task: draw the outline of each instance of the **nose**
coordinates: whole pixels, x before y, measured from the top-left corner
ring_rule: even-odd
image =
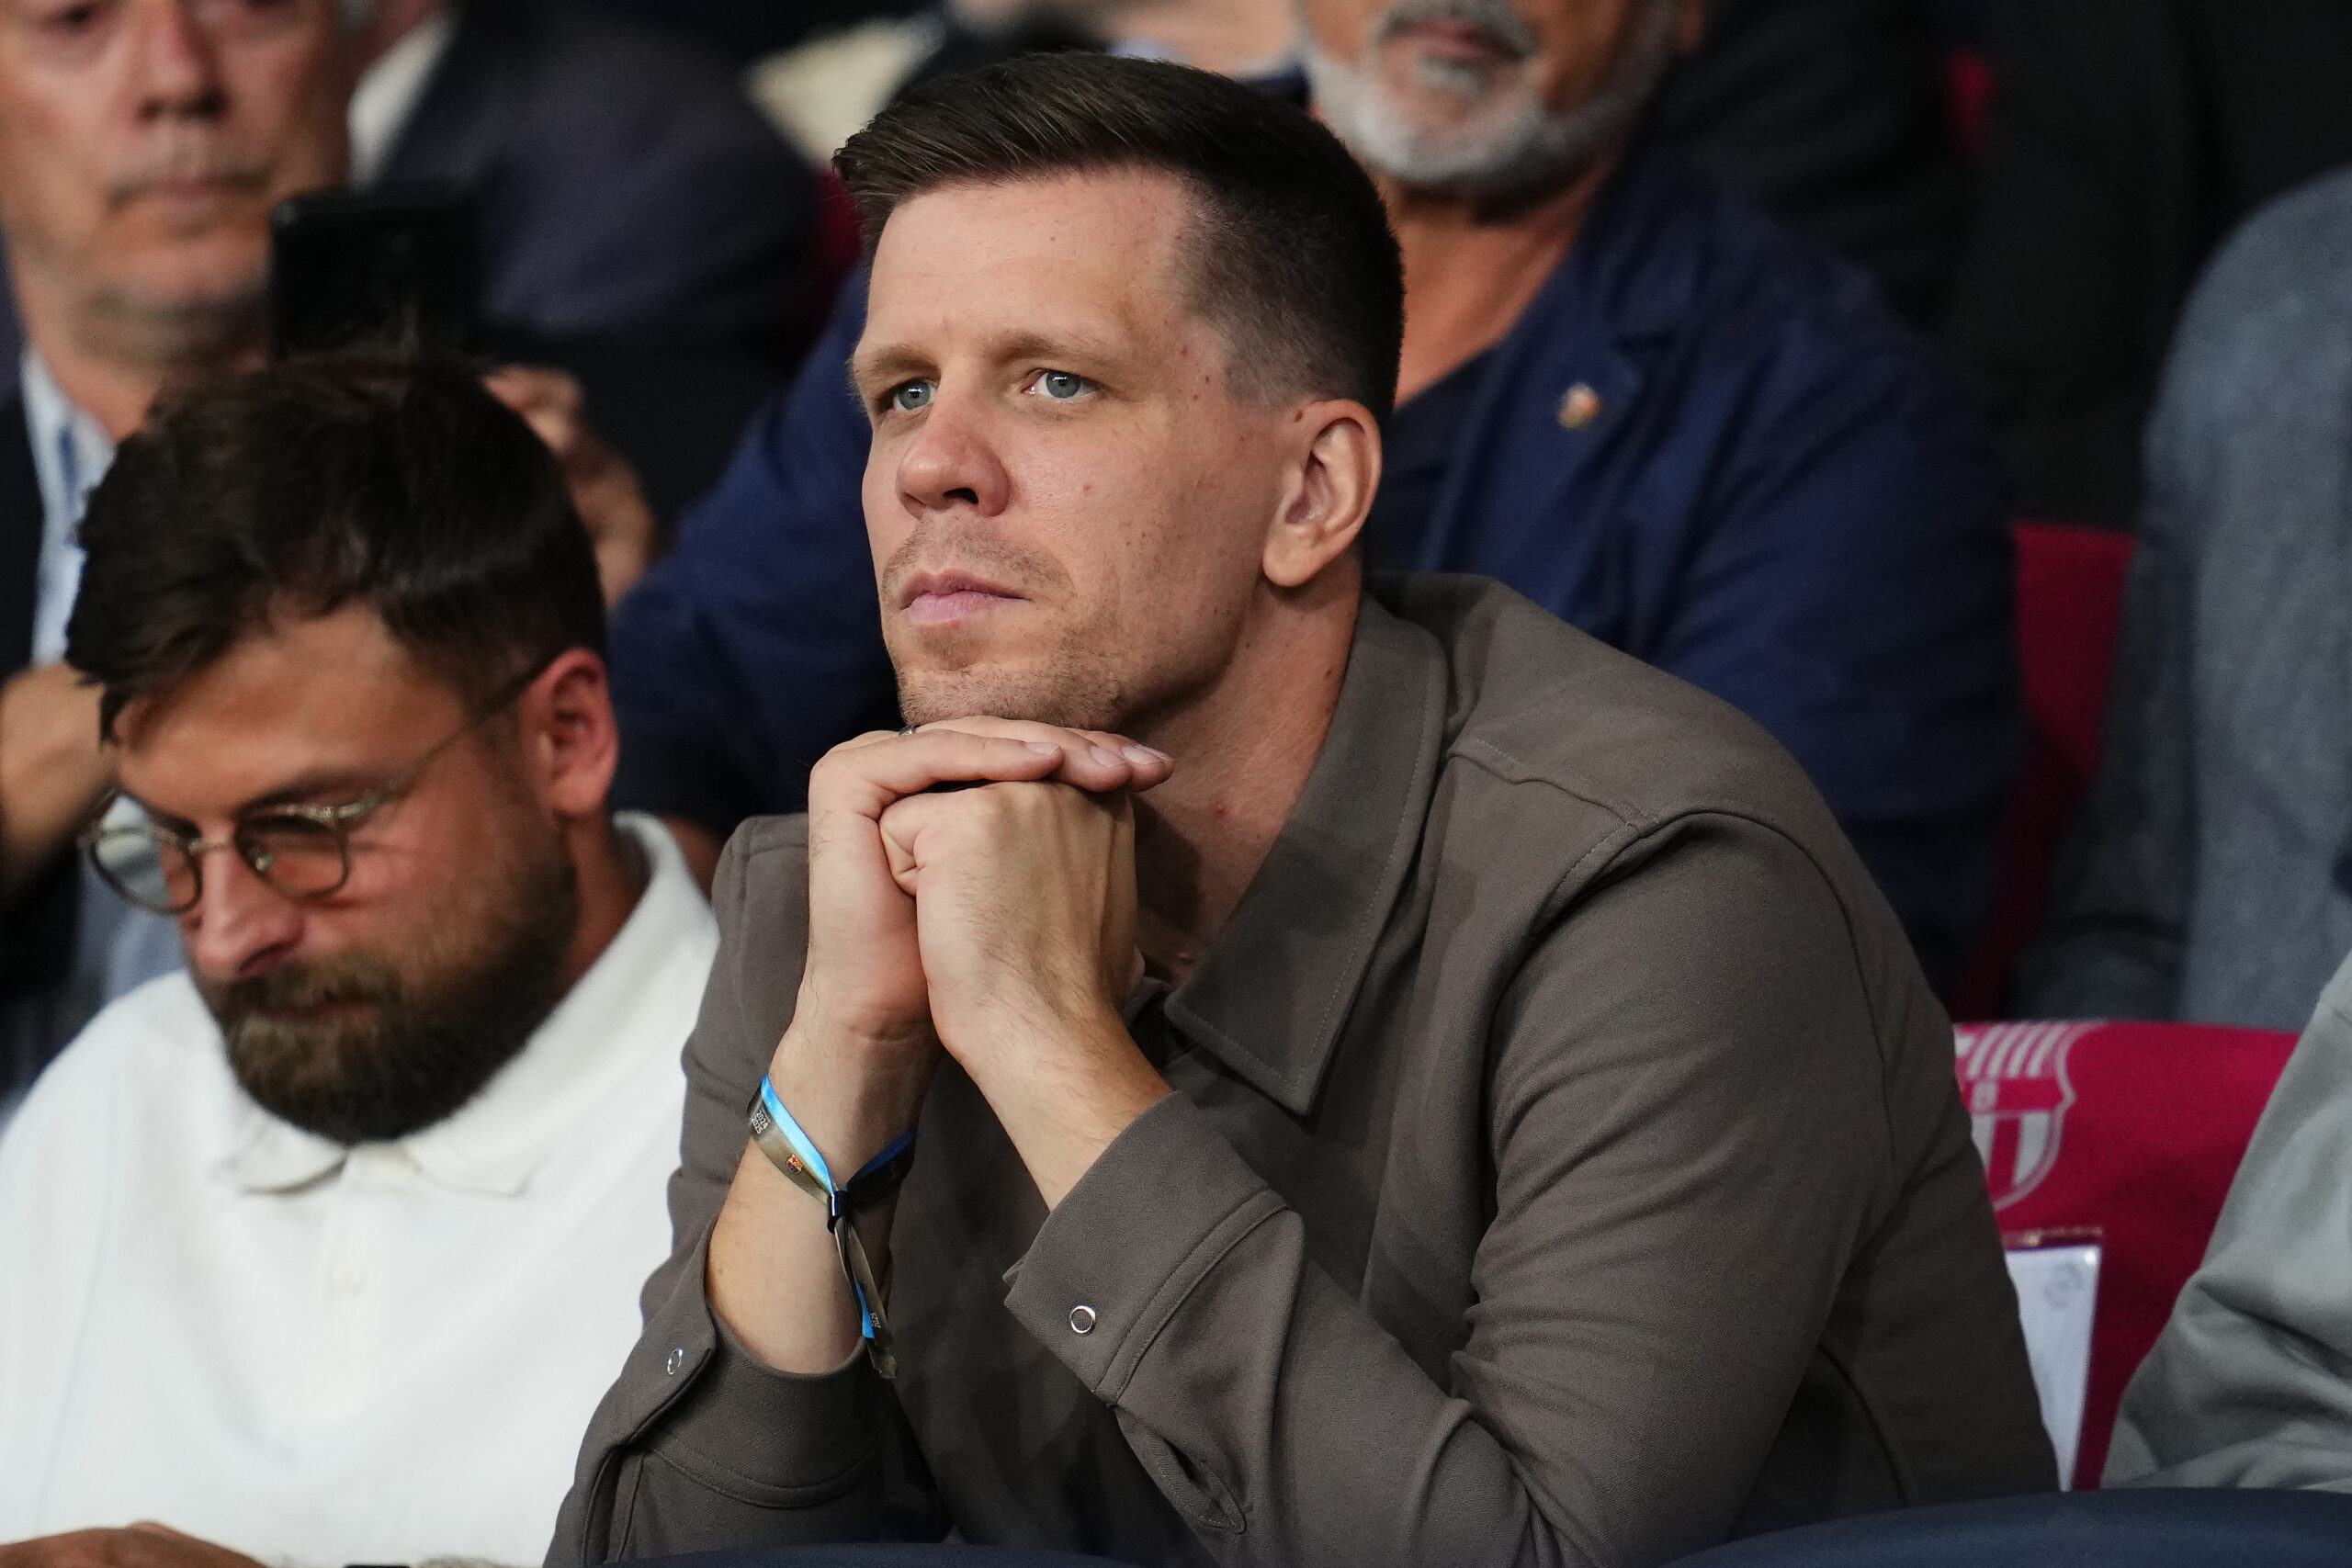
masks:
[[[983,409],[942,389],[925,413],[922,424],[898,454],[897,481],[903,504],[915,519],[964,507],[989,517],[1002,513],[1010,499],[1011,479],[989,430]]]
[[[215,118],[225,109],[227,98],[219,56],[219,43],[195,16],[194,5],[200,0],[136,0],[130,42],[132,70],[138,89],[141,118]]]
[[[209,852],[202,869],[201,893],[197,905],[178,918],[191,966],[225,980],[245,979],[266,972],[289,956],[302,932],[303,916],[298,905],[260,879],[233,850]]]

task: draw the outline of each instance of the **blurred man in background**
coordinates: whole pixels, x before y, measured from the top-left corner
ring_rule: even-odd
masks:
[[[62,848],[109,778],[98,744],[96,696],[60,662],[82,564],[74,532],[85,497],[164,383],[258,362],[264,351],[268,212],[280,199],[334,182],[344,167],[350,61],[330,0],[6,0],[0,4],[0,226],[28,341],[12,391],[0,404],[0,661],[10,680],[0,694],[0,1101],[6,1101],[108,996],[175,962],[167,927],[137,919],[84,879]]]
[[[539,1558],[590,1409],[638,1330],[637,1289],[667,1248],[662,1179],[675,1162],[684,1083],[678,1061],[717,940],[708,908],[659,824],[608,817],[604,803],[617,739],[605,694],[598,572],[557,464],[524,424],[460,369],[351,360],[299,363],[203,387],[130,439],[89,506],[86,573],[67,653],[100,687],[128,808],[89,841],[109,892],[175,919],[189,965],[110,1005],[43,1076],[0,1144],[0,1541],[6,1568],[207,1565]],[[126,1531],[147,1519],[196,1534]]]
[[[2352,170],[2345,170],[2271,203],[2220,254],[2185,313],[2146,447],[2148,488],[2132,560],[2098,774],[2055,873],[2049,924],[2020,970],[2019,999],[2028,1017],[2168,1019],[2296,1030],[2352,943],[2352,620],[2346,519],[2352,517]]]
[[[1857,272],[1689,177],[1641,125],[1662,76],[1700,28],[1691,0],[1311,0],[1305,9],[1315,107],[1375,175],[1407,257],[1408,332],[1382,488],[1363,544],[1373,565],[1496,575],[1578,626],[1743,706],[1793,752],[1824,791],[1936,976],[1954,968],[1989,893],[1992,838],[2019,738],[2007,543],[1988,444],[1965,402]],[[799,383],[754,429],[728,476],[616,619],[616,697],[628,738],[619,798],[695,825],[705,864],[742,816],[797,806],[808,766],[835,740],[888,717],[892,697],[856,503],[865,423],[839,373],[864,320],[855,280]]]

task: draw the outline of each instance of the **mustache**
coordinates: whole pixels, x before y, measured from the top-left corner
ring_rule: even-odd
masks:
[[[143,197],[163,184],[186,181],[214,181],[240,190],[258,191],[266,187],[269,170],[265,159],[225,146],[209,133],[182,133],[148,151],[137,163],[115,175],[106,189],[108,204],[118,208]]]
[[[1373,31],[1373,42],[1384,42],[1410,27],[1428,22],[1453,22],[1473,27],[1490,36],[1505,53],[1516,60],[1526,60],[1538,52],[1539,41],[1532,28],[1506,0],[1401,0],[1383,14]]]
[[[961,530],[938,530],[920,526],[888,559],[879,577],[883,604],[895,604],[906,580],[921,570],[944,573],[961,570],[1011,585],[1068,588],[1068,575],[1051,557],[984,534]]]
[[[350,953],[331,961],[287,964],[260,976],[232,982],[193,972],[198,989],[218,1021],[229,1031],[253,1015],[303,1011],[339,1005],[379,1005],[399,1003],[405,992],[400,976],[387,961],[371,953]]]

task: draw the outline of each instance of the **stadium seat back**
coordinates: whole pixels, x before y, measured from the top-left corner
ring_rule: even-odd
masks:
[[[2290,1033],[2212,1026],[2136,1022],[1963,1025],[1957,1032],[1958,1075],[1999,1223],[2011,1242],[2093,1234],[2102,1247],[2076,1486],[2097,1486],[2122,1389],[2158,1336],[2179,1292],[2199,1260],[2252,1133],[2296,1041]]]

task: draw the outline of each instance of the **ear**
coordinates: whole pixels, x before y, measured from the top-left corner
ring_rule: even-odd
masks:
[[[1306,585],[1349,548],[1363,527],[1378,484],[1382,463],[1378,423],[1367,407],[1352,400],[1330,400],[1306,404],[1295,413],[1305,434],[1261,557],[1263,575],[1279,588],[1294,589]]]
[[[582,818],[602,813],[617,761],[618,739],[603,659],[587,649],[573,649],[559,656],[532,683],[517,703],[517,717],[526,765],[548,807],[560,818]]]

